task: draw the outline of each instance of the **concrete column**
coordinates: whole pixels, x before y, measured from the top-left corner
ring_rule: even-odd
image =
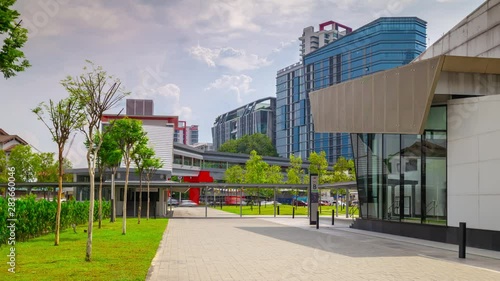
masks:
[[[155,214],[162,217],[166,215],[164,212],[164,208],[165,196],[166,189],[162,189],[159,187],[158,186],[159,198],[159,204],[160,208],[156,207],[154,211],[155,211]]]

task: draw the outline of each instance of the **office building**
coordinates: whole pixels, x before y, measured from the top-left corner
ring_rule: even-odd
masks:
[[[276,145],[275,138],[275,126],[276,98],[269,97],[257,100],[221,115],[217,117],[212,128],[213,145],[215,150],[218,150],[220,146],[228,140],[240,138],[245,135],[251,135],[257,133],[265,134],[269,137],[274,145]]]
[[[353,156],[349,134],[337,133],[316,133],[312,121],[308,94],[313,91],[365,75],[407,64],[425,50],[426,32],[426,21],[413,17],[396,17],[392,18],[380,18],[350,33],[319,49],[304,56],[301,66],[292,67],[277,72],[277,149],[280,156],[287,157],[291,154],[307,159],[312,151],[325,151],[328,162],[335,162],[337,158],[341,156],[349,158]]]
[[[339,83],[310,93],[311,107],[316,131],[332,133],[343,132],[351,133],[356,170],[361,218],[356,220],[352,227],[363,229],[457,244],[460,222],[466,223],[468,246],[500,251],[500,220],[496,217],[500,211],[500,191],[497,174],[500,164],[500,40],[491,40],[500,33],[500,3],[496,1],[486,1],[418,57],[410,64],[386,71],[368,74],[359,78]]]

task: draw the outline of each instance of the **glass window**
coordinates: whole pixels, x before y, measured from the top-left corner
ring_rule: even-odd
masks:
[[[428,130],[446,130],[446,125],[447,121],[446,116],[447,112],[446,111],[446,106],[437,106],[435,107],[431,107],[425,128]]]
[[[390,134],[384,134],[383,139],[383,179],[384,187],[383,191],[385,200],[384,201],[384,211],[383,216],[389,220],[399,220],[400,214],[400,202],[399,198],[400,194],[400,175],[401,171],[400,162],[400,135]]]
[[[446,213],[447,203],[447,195],[446,191],[447,187],[446,181],[447,175],[446,159],[447,151],[447,139],[446,132],[442,132],[426,131],[425,138],[426,143],[424,152],[425,158],[425,198],[426,202],[424,223],[446,225],[446,221],[447,217]]]
[[[401,135],[402,142],[401,151],[402,155],[401,162],[402,169],[401,173],[403,182],[403,186],[400,189],[400,205],[404,203],[404,220],[407,222],[412,222],[421,223],[421,176],[421,157],[422,143],[420,135]]]

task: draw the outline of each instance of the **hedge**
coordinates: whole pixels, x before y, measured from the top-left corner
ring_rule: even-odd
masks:
[[[36,200],[36,195],[31,195],[20,198],[15,201],[15,227],[16,241],[25,241],[31,238],[43,235],[55,231],[55,226],[57,206],[57,201],[49,201],[44,199]],[[73,225],[86,224],[88,220],[89,201],[76,201],[73,199],[62,203],[61,216],[61,229],[65,229]],[[9,210],[8,201],[5,197],[0,197],[0,225],[6,226],[11,223],[8,216],[12,209]],[[6,243],[10,233],[10,229],[6,227],[0,227],[0,244]],[[111,205],[109,201],[103,201],[103,218],[109,218],[111,209]],[[96,200],[94,210],[94,222],[98,217],[98,203]]]

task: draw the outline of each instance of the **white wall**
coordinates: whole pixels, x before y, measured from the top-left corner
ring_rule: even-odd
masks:
[[[468,56],[475,57],[500,57],[500,0],[488,0],[463,20],[437,41],[418,57],[414,60],[416,61],[442,55]]]
[[[460,222],[467,222],[467,227],[500,231],[500,221],[499,217],[500,211],[500,95],[454,100],[449,100],[448,106],[448,226],[458,226]]]

